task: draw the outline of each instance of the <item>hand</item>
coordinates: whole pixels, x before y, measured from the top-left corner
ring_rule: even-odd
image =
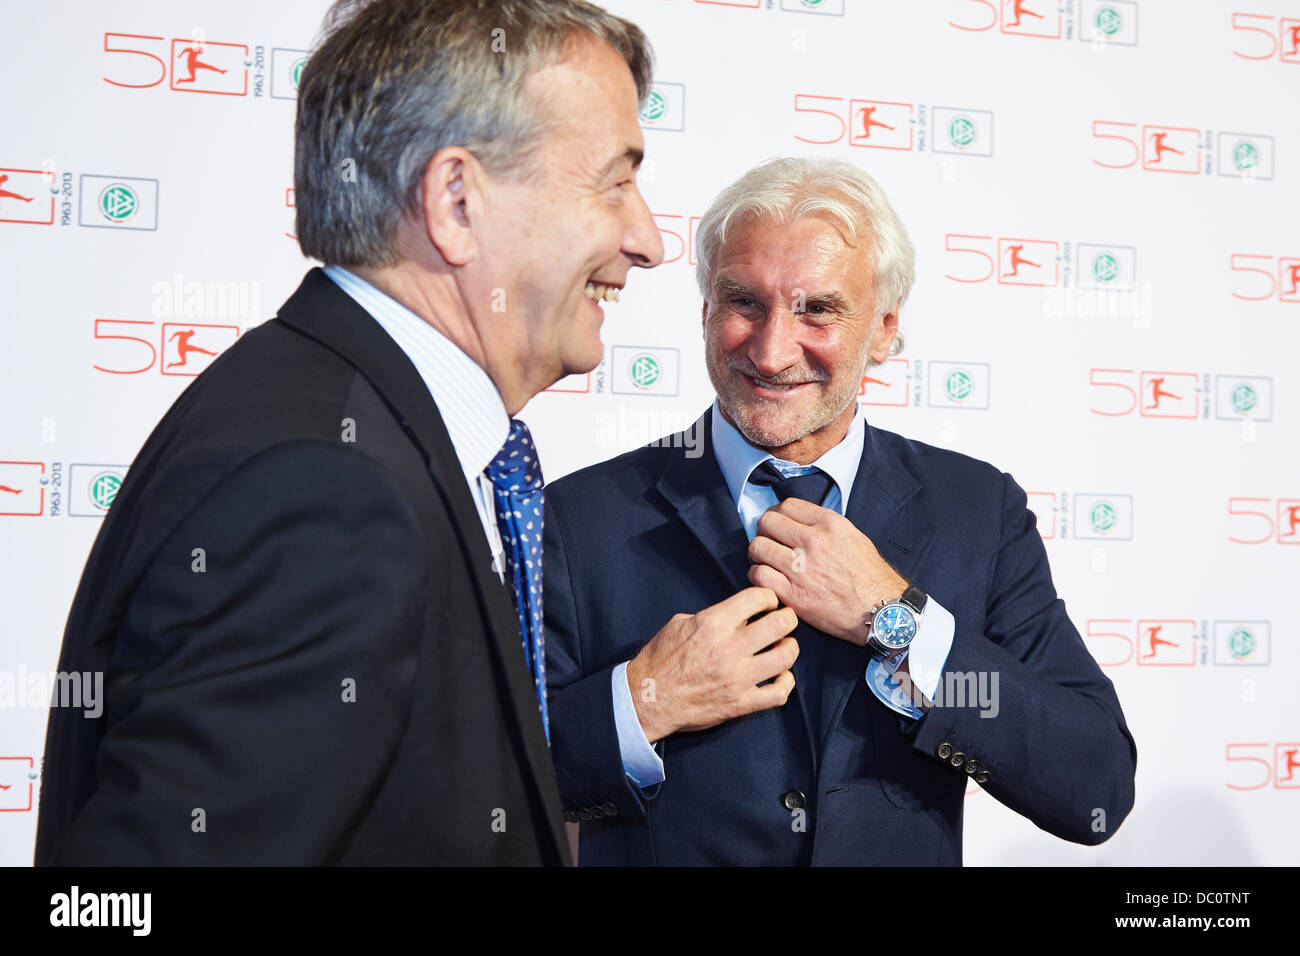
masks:
[[[747,553],[752,564],[748,577],[752,584],[771,589],[784,604],[794,609],[800,619],[827,634],[860,646],[866,644],[866,615],[884,599],[898,599],[908,584],[881,556],[872,541],[842,515],[800,499],[789,498],[765,512],[758,520],[756,534]]]
[[[676,614],[627,666],[627,679],[642,728],[651,744],[675,732],[706,729],[736,717],[785,704],[794,687],[794,677],[790,670],[799,653],[797,641],[788,635],[799,624],[794,610],[778,607],[777,595],[765,588],[751,587],[695,614]]]

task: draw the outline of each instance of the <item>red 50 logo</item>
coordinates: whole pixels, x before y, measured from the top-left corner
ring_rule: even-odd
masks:
[[[957,273],[949,272],[944,275],[954,282],[974,284],[996,279],[999,284],[1041,287],[1052,287],[1059,284],[1060,242],[1052,240],[1005,237],[996,238],[987,235],[945,234],[945,250],[950,253],[949,259],[962,264]]]
[[[1177,619],[1128,619],[1089,619],[1086,623],[1085,643],[1100,667],[1117,667],[1131,662],[1141,666],[1194,666],[1197,658],[1197,624],[1194,620]]]
[[[188,39],[169,39],[160,36],[105,32],[103,50],[110,55],[112,76],[102,76],[103,81],[117,87],[144,89],[158,86],[170,77],[169,89],[178,91],[240,96],[247,96],[248,86],[249,47],[245,44],[209,42],[197,28]]]
[[[1228,501],[1228,512],[1236,521],[1237,531],[1248,536],[1239,538],[1236,533],[1229,533],[1230,542],[1251,545],[1274,542],[1286,545],[1300,544],[1300,499],[1279,499],[1252,497],[1231,497]]]
[[[1106,161],[1094,157],[1094,164],[1105,168],[1116,169],[1132,168],[1140,161],[1144,170],[1196,174],[1201,173],[1200,133],[1198,129],[1163,125],[1143,125],[1138,135],[1138,123],[1094,120],[1092,124],[1093,140],[1119,142],[1122,146],[1106,145],[1101,152]]]
[[[695,250],[695,237],[697,224],[701,221],[701,216],[653,213],[659,229],[664,238],[664,265],[684,260],[689,265],[696,265]],[[667,228],[673,225],[677,228]],[[684,227],[684,232],[678,231]]]
[[[1089,377],[1089,385],[1096,403],[1089,406],[1093,414],[1111,417],[1125,416],[1137,412],[1141,417],[1175,419],[1197,419],[1200,376],[1195,373],[1168,371],[1144,371],[1092,368]]]
[[[993,0],[959,0],[962,8],[962,23],[950,20],[949,25],[957,29],[972,32],[983,32],[1001,26],[1001,32],[1007,34],[1057,39],[1062,36],[1062,17],[1054,0],[1001,0],[1006,15],[1000,16],[999,5]]]
[[[154,321],[99,318],[93,322],[93,338],[100,342],[129,343],[104,346],[111,354],[115,363],[111,368],[94,364],[95,370],[116,375],[130,375],[144,373],[156,367],[162,375],[197,377],[226,347],[233,343],[240,333],[240,326],[196,323],[182,321],[161,323],[157,348],[152,339],[133,334],[158,325]]]
[[[1278,743],[1228,743],[1225,748],[1225,760],[1230,763],[1247,763],[1256,765],[1255,769],[1248,771],[1243,767],[1237,777],[1240,783],[1227,782],[1226,786],[1230,789],[1245,791],[1264,789],[1271,783],[1275,789],[1300,789],[1300,742]]]
[[[1283,62],[1300,63],[1300,19],[1238,12],[1233,12],[1231,20],[1231,29],[1241,35],[1236,38],[1240,46],[1234,46],[1233,53],[1236,57],[1256,61],[1271,60],[1275,57]]]
[[[1230,255],[1230,270],[1240,276],[1254,275],[1261,278],[1242,279],[1241,291],[1233,290],[1231,294],[1235,298],[1247,301],[1268,301],[1273,299],[1275,294],[1278,300],[1284,302],[1300,303],[1300,258],[1235,253]],[[1244,264],[1252,260],[1254,265]]]
[[[849,145],[907,151],[914,148],[915,107],[912,103],[861,99],[848,99],[841,97],[797,93],[794,98],[795,113],[807,118],[802,126],[809,136],[796,131],[795,138],[801,142],[818,145],[832,145],[848,139]]]

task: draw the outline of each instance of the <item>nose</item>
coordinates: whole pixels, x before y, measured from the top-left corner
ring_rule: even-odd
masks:
[[[634,265],[644,268],[652,268],[661,264],[664,258],[664,246],[660,231],[639,189],[634,186],[635,198],[631,205],[628,227],[625,232],[622,251],[631,259]]]
[[[760,320],[756,321],[748,344],[748,356],[760,374],[767,378],[773,378],[801,361],[801,349],[798,339],[799,321],[794,314],[783,309],[774,309]]]

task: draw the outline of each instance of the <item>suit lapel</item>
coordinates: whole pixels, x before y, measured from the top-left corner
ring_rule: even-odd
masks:
[[[332,349],[357,369],[381,395],[419,451],[449,514],[465,561],[473,580],[480,609],[490,624],[488,631],[500,673],[508,688],[508,700],[523,743],[522,749],[540,795],[558,858],[569,860],[553,766],[538,712],[532,678],[524,664],[518,620],[509,593],[491,567],[491,555],[481,532],[481,523],[445,425],[425,383],[408,357],[367,312],[319,269],[312,269],[278,314],[279,320]]]
[[[867,424],[862,457],[849,499],[846,517],[873,542],[880,554],[905,578],[911,580],[936,535],[935,527],[908,510],[909,504],[921,489],[921,485],[893,454],[889,454],[879,433]],[[831,730],[838,722],[852,692],[864,682],[865,658],[862,648],[840,641],[831,641],[826,653],[820,721],[820,740],[823,748]]]
[[[741,523],[736,503],[727,486],[712,447],[712,411],[710,407],[693,426],[695,435],[703,436],[702,453],[693,460],[678,452],[676,443],[657,488],[677,511],[679,519],[695,540],[706,560],[721,578],[730,593],[752,586],[747,577],[750,563],[747,555],[749,540]],[[800,653],[793,668],[796,686],[794,694],[802,713],[810,750],[815,759],[818,751],[814,729],[819,726],[819,715],[812,711],[818,695],[799,691],[801,687],[812,687],[812,676],[818,673],[822,649],[829,639],[817,633],[800,634]],[[680,448],[688,447],[683,439]]]

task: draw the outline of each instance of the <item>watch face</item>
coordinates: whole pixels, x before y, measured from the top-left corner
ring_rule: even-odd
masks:
[[[917,622],[914,613],[902,604],[890,604],[876,614],[873,623],[873,636],[877,642],[891,649],[906,647],[917,633]]]

